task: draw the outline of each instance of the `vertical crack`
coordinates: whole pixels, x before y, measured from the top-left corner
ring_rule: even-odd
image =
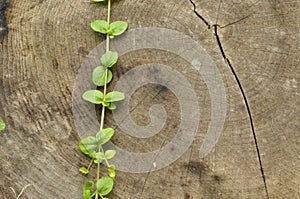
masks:
[[[223,58],[229,67],[231,71],[234,76],[237,83],[241,92],[247,111],[251,128],[252,133],[255,144],[257,155],[258,160],[260,168],[261,175],[262,177],[265,190],[267,197],[268,198],[269,198],[269,194],[267,186],[266,179],[263,167],[260,150],[259,147],[255,130],[251,110],[249,105],[248,100],[242,85],[236,72],[230,61],[227,57],[223,48],[220,38],[218,34],[218,27],[223,28],[232,25],[241,21],[249,17],[250,15],[246,16],[241,19],[223,26],[219,26],[218,24],[212,25],[202,16],[197,12],[197,8],[195,3],[191,0],[189,0],[193,6],[194,8],[193,10],[197,17],[200,18],[207,26],[209,30],[212,27],[214,27],[214,32],[216,40]]]
[[[257,138],[254,126],[253,119],[251,111],[246,94],[245,93],[242,85],[239,79],[237,74],[234,69],[230,61],[227,57],[225,53],[221,42],[218,33],[218,25],[213,25],[214,29],[215,36],[222,55],[225,61],[228,65],[231,71],[234,76],[237,83],[242,94],[243,98],[248,114],[251,128],[255,144],[257,153],[258,161],[259,161],[260,169],[263,180],[264,185],[267,196],[268,199],[269,197],[269,195],[267,187],[266,179],[265,175],[261,158],[260,150],[258,144]]]

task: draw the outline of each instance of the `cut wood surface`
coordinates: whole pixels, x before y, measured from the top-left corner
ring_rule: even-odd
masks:
[[[129,22],[129,30],[146,27],[157,27],[175,30],[192,38],[202,46],[216,64],[221,74],[225,85],[227,100],[226,120],[218,142],[208,155],[200,159],[199,152],[210,123],[211,109],[207,85],[186,60],[165,51],[153,49],[144,49],[128,53],[122,56],[113,72],[115,76],[112,84],[109,89],[129,70],[142,64],[157,63],[166,65],[183,74],[193,87],[197,96],[200,113],[199,127],[192,145],[180,158],[165,168],[148,173],[140,173],[118,172],[111,199],[151,199],[250,198],[276,198],[293,199],[300,198],[300,102],[299,98],[300,64],[300,0],[263,0],[259,1],[221,0],[150,0],[115,0],[112,5],[112,20],[123,20]],[[84,0],[9,0],[5,13],[7,29],[0,43],[0,117],[7,123],[7,129],[0,135],[0,199],[13,199],[14,195],[10,186],[18,192],[29,183],[33,185],[26,189],[22,198],[35,199],[49,199],[82,198],[82,184],[94,175],[86,177],[80,174],[78,169],[88,163],[88,159],[80,153],[77,146],[80,139],[75,123],[72,108],[72,95],[78,71],[91,50],[105,39],[94,33],[89,27],[90,21],[106,18],[106,4],[91,4]],[[155,136],[145,139],[134,138],[119,128],[112,142],[121,148],[131,151],[141,153],[158,149],[168,143],[176,134],[180,124],[180,107],[174,93],[161,86],[151,84],[142,87],[135,92],[131,99],[131,116],[138,125],[146,125],[150,123],[149,108],[156,103],[164,104],[167,115],[167,121],[163,129]],[[254,127],[253,133],[244,99],[237,81],[229,67],[229,63],[234,69],[244,91],[252,116]],[[106,120],[106,126],[117,126],[110,112]],[[0,1],[0,17],[5,8],[4,1]],[[0,36],[5,26],[2,22],[0,18]]]

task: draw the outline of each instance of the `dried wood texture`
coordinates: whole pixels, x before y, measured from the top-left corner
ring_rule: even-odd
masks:
[[[199,159],[198,153],[210,121],[210,100],[207,94],[207,87],[201,78],[196,76],[188,63],[171,54],[155,50],[142,50],[122,56],[116,70],[114,82],[128,70],[140,64],[151,63],[153,59],[157,62],[167,65],[183,73],[196,90],[201,116],[200,126],[193,144],[183,156],[168,167],[157,171],[145,174],[118,173],[116,186],[110,197],[114,199],[123,198],[159,199],[163,198],[186,199],[213,198],[267,198],[266,187],[270,198],[300,198],[300,144],[299,121],[299,90],[300,2],[292,0],[274,0],[250,1],[188,0],[149,0],[119,0],[112,3],[112,20],[123,19],[130,23],[130,29],[141,27],[161,27],[176,30],[188,35],[200,43],[217,64],[226,86],[227,104],[227,116],[224,129],[218,143],[210,154],[203,159]],[[80,0],[61,1],[55,0],[10,0],[6,12],[8,32],[0,43],[0,58],[1,116],[7,122],[7,130],[0,135],[0,198],[9,199],[14,197],[9,186],[19,191],[27,184],[34,184],[25,191],[23,198],[46,199],[81,198],[81,185],[88,179],[77,172],[79,168],[89,161],[76,149],[79,139],[73,119],[72,110],[72,92],[77,72],[86,54],[104,39],[91,31],[88,25],[92,20],[106,18],[106,6],[90,4]],[[163,145],[174,137],[179,121],[179,106],[173,93],[159,86],[149,85],[139,89],[132,98],[132,116],[138,124],[145,125],[149,122],[148,111],[150,106],[156,103],[165,104],[168,115],[168,121],[162,131],[155,137],[143,140],[133,138],[118,129],[119,133],[112,141],[118,146],[137,152],[151,151]],[[243,87],[251,109],[256,137],[266,181],[265,187],[247,111],[239,87],[220,50],[221,45],[226,56],[234,68]],[[217,43],[213,25],[217,25],[218,36],[221,43]],[[106,125],[115,124],[110,113]]]

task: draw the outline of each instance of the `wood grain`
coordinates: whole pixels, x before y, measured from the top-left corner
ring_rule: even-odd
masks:
[[[7,31],[0,45],[0,76],[1,98],[0,115],[7,124],[7,129],[2,134],[0,140],[0,198],[9,199],[14,197],[9,186],[19,191],[27,184],[34,184],[25,191],[23,198],[44,199],[82,198],[81,187],[88,178],[81,175],[77,170],[89,161],[77,149],[79,137],[74,124],[72,112],[72,93],[77,72],[88,53],[104,39],[91,31],[88,25],[92,20],[106,18],[106,8],[104,4],[97,5],[78,0],[63,1],[53,0],[10,0],[6,11]],[[129,29],[144,27],[161,27],[176,30],[190,36],[204,48],[217,64],[226,86],[227,104],[228,111],[225,126],[219,141],[212,152],[203,159],[199,159],[198,154],[210,121],[210,100],[205,82],[194,73],[189,63],[169,53],[156,50],[142,50],[122,56],[115,70],[114,85],[121,76],[135,66],[155,61],[169,66],[183,73],[196,89],[201,116],[200,127],[192,146],[182,157],[168,167],[154,172],[144,174],[118,173],[116,180],[116,186],[110,198],[154,199],[167,198],[181,199],[218,198],[267,198],[257,156],[257,152],[244,102],[236,81],[222,57],[213,31],[194,13],[193,6],[189,0],[162,0],[144,1],[116,0],[112,6],[112,20],[126,20],[130,25]],[[277,0],[247,1],[231,0],[225,1],[194,0],[197,12],[211,25],[218,24],[218,31],[224,51],[235,69],[245,91],[253,115],[255,130],[269,194],[269,198],[300,198],[300,168],[299,99],[300,63],[299,59],[300,25],[300,2],[293,0]],[[168,114],[168,121],[162,131],[155,137],[143,140],[130,137],[120,129],[113,141],[116,145],[131,151],[140,152],[155,150],[172,139],[179,122],[178,103],[171,92],[153,84],[139,89],[133,96],[131,105],[135,107],[131,114],[138,124],[145,125],[149,122],[148,109],[155,103],[164,103]],[[106,125],[114,125],[113,116],[108,114]]]

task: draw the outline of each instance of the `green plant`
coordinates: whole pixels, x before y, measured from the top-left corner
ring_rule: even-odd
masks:
[[[93,164],[97,164],[97,170],[96,183],[93,181],[86,182],[83,187],[83,194],[85,199],[99,198],[104,199],[108,199],[106,196],[112,191],[116,174],[114,165],[109,164],[109,160],[115,156],[116,152],[115,150],[108,150],[104,151],[103,145],[109,141],[114,134],[114,129],[110,128],[104,128],[104,121],[106,108],[110,110],[116,109],[114,102],[123,100],[126,96],[122,93],[117,91],[107,92],[107,84],[111,82],[113,75],[110,69],[118,62],[118,53],[116,52],[110,51],[110,40],[126,31],[128,24],[122,21],[118,21],[110,22],[111,0],[107,0],[108,7],[107,20],[96,20],[91,23],[91,27],[95,32],[107,35],[106,36],[106,53],[101,58],[101,66],[97,66],[92,73],[92,80],[95,85],[99,87],[103,87],[103,92],[99,90],[88,90],[82,95],[83,99],[94,104],[100,104],[102,107],[100,122],[100,129],[95,136],[89,136],[81,140],[79,144],[79,148],[81,152],[91,159],[90,164],[86,167],[80,168],[80,172],[86,175],[88,174]],[[108,176],[100,176],[100,168],[102,164],[106,164],[107,168]],[[95,2],[102,2],[105,0],[92,0]]]
[[[6,127],[6,126],[2,119],[0,119],[0,132],[4,130]]]

